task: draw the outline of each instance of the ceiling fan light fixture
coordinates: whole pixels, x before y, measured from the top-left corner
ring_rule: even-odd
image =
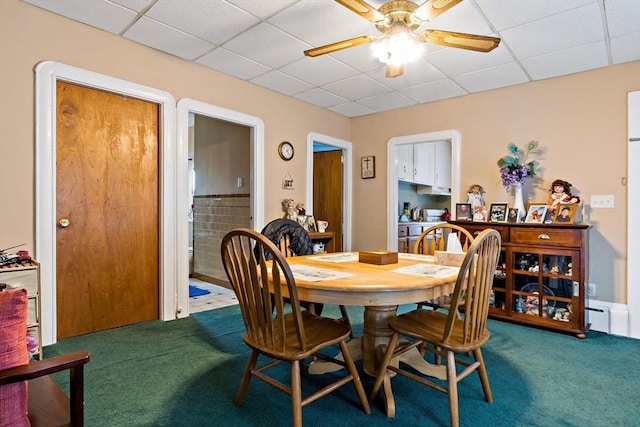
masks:
[[[384,37],[372,44],[371,48],[374,56],[381,62],[386,64],[401,65],[412,62],[421,57],[424,50],[422,43],[414,33],[404,32],[398,32],[392,35]]]

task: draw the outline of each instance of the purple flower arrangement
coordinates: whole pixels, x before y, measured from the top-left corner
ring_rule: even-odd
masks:
[[[505,156],[498,160],[497,164],[500,169],[500,173],[503,186],[508,190],[512,184],[517,183],[524,185],[526,178],[535,176],[538,163],[536,160],[527,161],[530,154],[536,152],[539,146],[538,141],[529,141],[523,150],[512,143],[507,146],[509,155]]]

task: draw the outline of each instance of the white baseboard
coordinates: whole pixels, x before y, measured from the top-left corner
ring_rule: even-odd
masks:
[[[591,324],[590,330],[602,332],[610,334],[629,337],[629,310],[627,305],[595,300],[591,299],[586,301],[587,310],[586,311],[586,321]]]

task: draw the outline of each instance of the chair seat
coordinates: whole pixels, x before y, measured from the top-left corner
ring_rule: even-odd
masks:
[[[285,336],[287,337],[286,346],[282,352],[276,352],[272,350],[266,349],[262,343],[252,342],[247,334],[243,334],[243,339],[248,346],[268,356],[288,361],[305,359],[321,348],[337,343],[349,337],[351,330],[350,325],[339,319],[324,318],[313,314],[308,311],[301,311],[305,333],[305,342],[306,350],[302,350],[298,343],[294,321],[294,316],[291,314],[285,314],[285,325],[286,331]]]
[[[388,323],[390,328],[396,332],[409,337],[429,342],[443,349],[461,353],[469,351],[482,346],[490,337],[489,331],[485,329],[481,338],[476,341],[471,345],[465,344],[462,334],[463,329],[462,325],[464,321],[458,318],[454,320],[455,327],[451,336],[448,342],[443,342],[443,331],[446,326],[449,314],[436,311],[418,309],[390,319]]]

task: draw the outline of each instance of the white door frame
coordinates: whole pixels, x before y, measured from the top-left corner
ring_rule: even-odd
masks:
[[[35,69],[36,99],[35,124],[36,136],[36,189],[35,257],[40,263],[40,280],[41,328],[43,345],[53,344],[57,341],[56,283],[56,82],[60,80],[158,103],[160,109],[159,157],[160,161],[160,210],[159,214],[160,252],[158,261],[160,266],[160,318],[164,320],[175,319],[176,269],[176,209],[179,205],[176,201],[176,163],[175,124],[175,101],[170,93],[52,61],[38,63]],[[91,262],[91,254],[87,253],[87,258],[78,262]]]
[[[387,227],[387,249],[398,251],[398,188],[397,169],[396,146],[400,145],[447,140],[451,142],[451,207],[459,203],[461,167],[461,148],[462,140],[460,132],[454,129],[418,134],[393,137],[388,141],[387,150]]]
[[[627,302],[629,316],[628,325],[629,330],[627,336],[634,338],[640,338],[640,264],[638,260],[640,256],[640,246],[638,237],[640,236],[640,221],[638,217],[640,210],[640,171],[637,162],[640,157],[640,140],[636,140],[640,135],[640,91],[628,93],[628,158],[627,187],[628,200],[627,207]],[[619,326],[620,332],[624,332]]]
[[[177,236],[177,306],[176,317],[180,318],[189,316],[189,297],[188,286],[189,282],[188,249],[188,202],[189,198],[188,183],[189,170],[188,166],[189,118],[189,112],[250,127],[251,152],[251,208],[252,212],[251,225],[256,230],[261,230],[264,224],[264,123],[257,117],[183,97],[177,104],[177,172],[176,191],[178,203],[177,208]]]
[[[313,143],[316,142],[337,147],[342,149],[344,159],[343,162],[343,222],[342,226],[343,234],[343,251],[348,252],[351,250],[352,236],[352,159],[352,142],[318,133],[310,132],[307,136],[307,163],[306,167],[307,171],[306,206],[309,212],[313,214]]]

